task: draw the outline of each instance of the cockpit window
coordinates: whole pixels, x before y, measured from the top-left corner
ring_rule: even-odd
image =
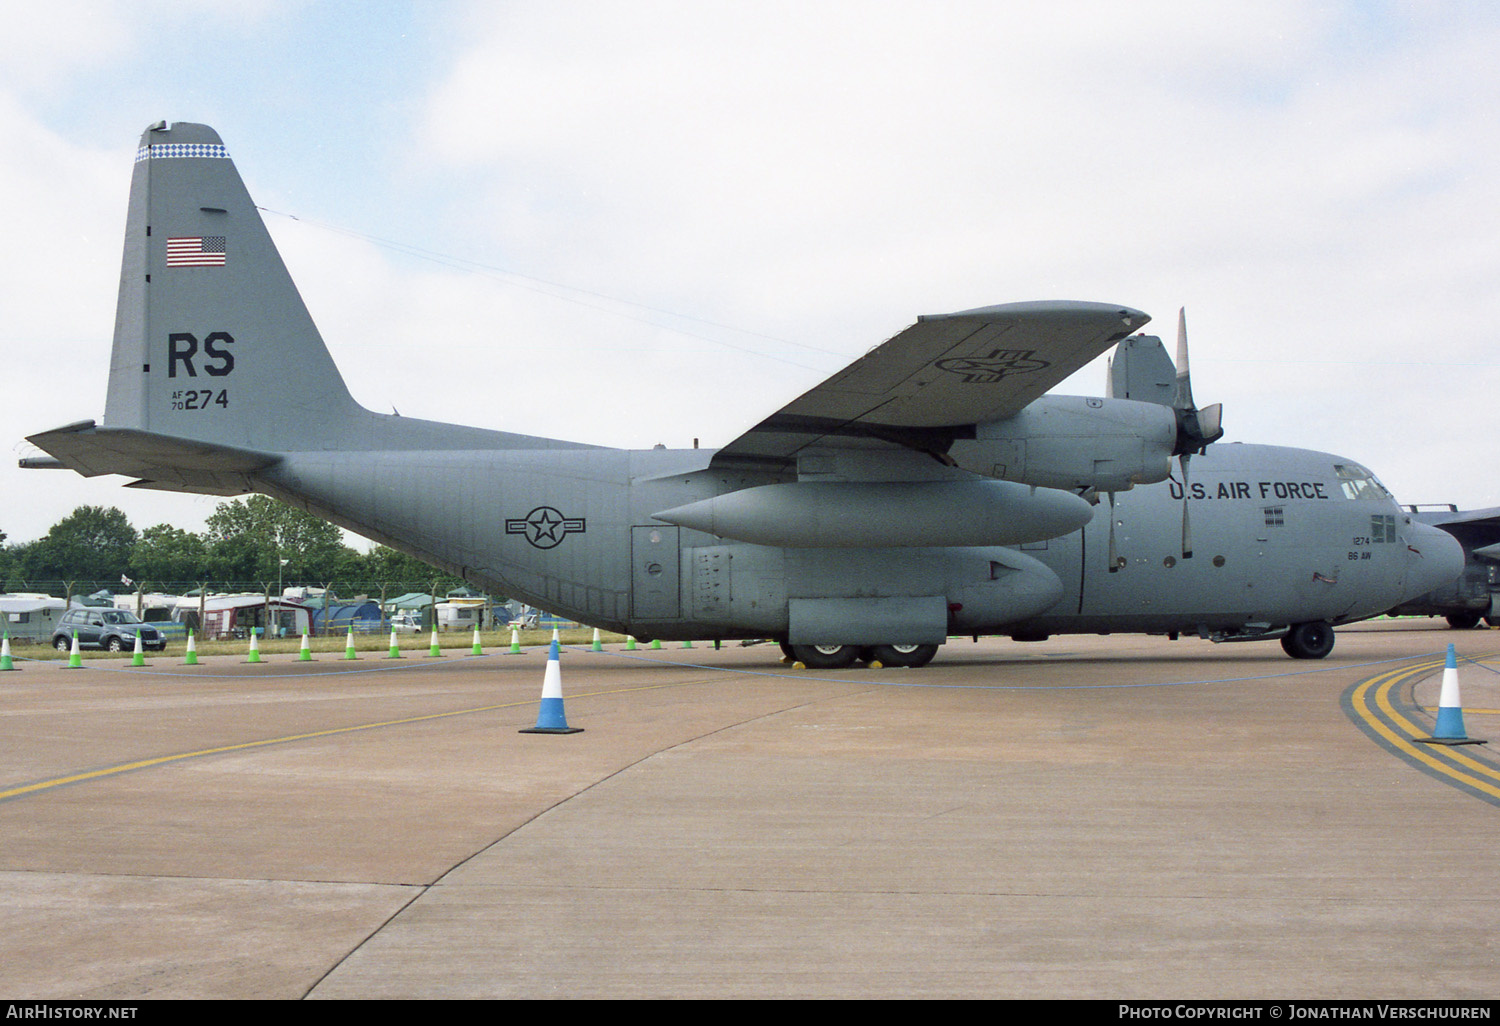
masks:
[[[1391,499],[1390,494],[1368,470],[1356,464],[1336,464],[1334,468],[1344,496],[1350,499]]]

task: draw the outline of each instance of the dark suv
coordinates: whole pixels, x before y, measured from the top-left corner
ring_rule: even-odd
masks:
[[[145,650],[162,651],[167,643],[159,630],[141,621],[128,610],[109,608],[87,607],[68,610],[60,620],[52,636],[52,645],[60,651],[70,651],[75,631],[81,647],[106,649],[116,652],[133,650],[138,635]]]

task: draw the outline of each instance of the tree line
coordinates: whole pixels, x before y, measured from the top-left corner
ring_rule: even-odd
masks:
[[[364,554],[345,544],[340,529],[303,511],[264,495],[219,503],[200,534],[162,523],[138,531],[117,507],[81,506],[52,526],[42,539],[0,546],[0,591],[46,592],[60,596],[91,593],[100,589],[181,593],[204,585],[219,591],[260,591],[278,586],[336,586],[336,593],[348,595],[392,589],[444,593],[464,582],[399,551],[381,545]]]

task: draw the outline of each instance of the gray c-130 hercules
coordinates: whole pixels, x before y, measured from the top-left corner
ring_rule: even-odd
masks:
[[[137,478],[131,486],[219,495],[264,492],[476,583],[580,621],[647,639],[775,638],[810,667],[844,666],[857,659],[921,666],[949,636],[999,632],[1023,640],[1072,632],[1188,632],[1215,639],[1280,638],[1289,655],[1316,659],[1331,650],[1334,625],[1369,617],[1457,578],[1464,560],[1455,540],[1407,515],[1368,471],[1348,459],[1304,450],[1213,442],[1221,436],[1218,407],[1199,409],[1192,399],[1181,320],[1175,369],[1159,339],[1136,334],[1148,315],[1104,303],[1034,302],[924,317],[719,450],[630,451],[372,413],[351,397],[218,135],[205,125],[161,122],[144,132],[135,162],[105,416],[30,437],[52,457],[22,463]],[[1116,345],[1105,398],[1044,394],[1078,368]]]

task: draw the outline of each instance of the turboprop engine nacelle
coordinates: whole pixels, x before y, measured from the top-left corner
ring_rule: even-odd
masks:
[[[1177,435],[1177,421],[1172,409],[1155,403],[1121,399],[1047,395],[1035,401],[1013,418],[976,424],[973,438],[956,440],[948,453],[960,467],[978,474],[1045,488],[1107,492],[1128,490],[1135,484],[1157,483],[1168,478]]]
[[[992,480],[947,480],[899,482],[791,482],[749,487],[653,514],[658,520],[721,537],[763,545],[793,548],[877,548],[1011,545],[1054,538],[1078,530],[1092,519],[1093,506],[1072,493]]]

